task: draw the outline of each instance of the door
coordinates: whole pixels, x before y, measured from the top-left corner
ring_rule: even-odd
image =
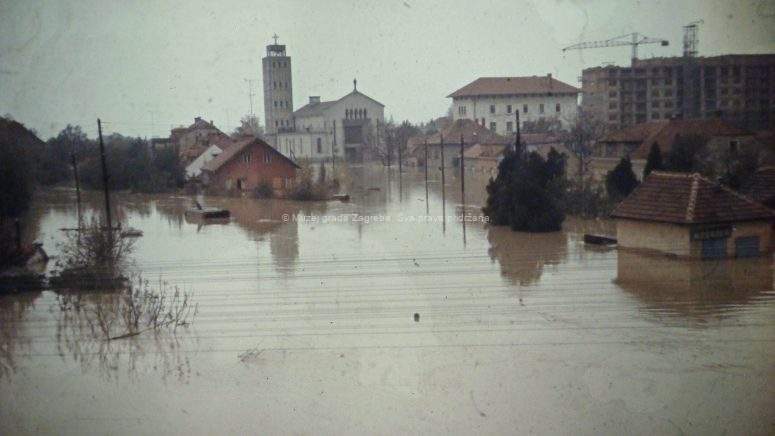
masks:
[[[702,241],[701,254],[702,259],[721,259],[726,257],[726,244],[727,238],[714,238],[712,239],[706,239]]]
[[[758,236],[752,236],[748,237],[740,237],[735,240],[735,256],[739,258],[754,257],[759,256],[760,252],[759,245],[760,247],[760,240]]]

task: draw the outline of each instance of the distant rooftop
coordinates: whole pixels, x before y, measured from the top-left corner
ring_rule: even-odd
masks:
[[[549,74],[544,76],[506,77],[481,77],[452,93],[448,97],[455,98],[488,95],[519,95],[542,94],[576,94],[580,92],[578,88],[557,80]]]

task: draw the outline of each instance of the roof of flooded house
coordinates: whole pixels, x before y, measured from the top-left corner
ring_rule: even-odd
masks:
[[[752,177],[750,183],[741,191],[748,197],[756,201],[770,205],[775,201],[775,166],[770,166],[759,169]]]
[[[508,146],[503,144],[483,144],[476,144],[464,150],[464,157],[467,159],[496,159],[504,154]]]
[[[610,216],[619,218],[680,224],[706,224],[775,219],[775,211],[768,208],[728,188],[713,182],[696,173],[655,172],[650,174],[634,191],[615,208]]]
[[[551,75],[543,76],[503,77],[481,77],[448,95],[447,98],[454,98],[487,95],[519,95],[542,94],[576,94],[581,91],[575,87],[560,81],[551,77]]]
[[[294,167],[299,168],[297,164],[275,149],[262,140],[257,138],[246,138],[236,141],[234,144],[227,148],[215,158],[209,161],[202,166],[202,170],[207,171],[214,172],[238,155],[241,152],[250,146],[257,145],[269,150],[277,155],[282,159],[292,164]]]
[[[0,142],[7,144],[15,143],[19,143],[23,145],[42,145],[45,143],[35,135],[32,131],[28,129],[22,124],[16,121],[2,117],[0,117]]]
[[[458,119],[451,123],[440,131],[426,136],[423,140],[427,139],[428,144],[433,145],[439,145],[443,136],[445,145],[459,145],[462,135],[464,144],[470,145],[479,143],[500,144],[508,144],[512,142],[512,139],[495,133],[473,120],[467,119]]]
[[[710,119],[676,119],[641,123],[609,133],[598,142],[605,143],[612,143],[623,142],[640,144],[631,155],[631,159],[646,159],[654,142],[658,145],[663,155],[669,152],[678,137],[682,136],[725,137],[737,137],[754,135],[750,132],[716,118]]]

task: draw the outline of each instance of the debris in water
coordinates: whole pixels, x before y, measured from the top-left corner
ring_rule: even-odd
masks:
[[[419,322],[420,321],[420,317],[419,313],[414,313],[414,320],[415,322]]]

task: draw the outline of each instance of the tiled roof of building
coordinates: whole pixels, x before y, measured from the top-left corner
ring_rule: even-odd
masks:
[[[545,76],[507,77],[481,77],[452,93],[447,97],[455,98],[462,97],[486,95],[520,95],[543,94],[553,93],[556,94],[576,94],[581,91],[573,86],[567,84],[551,77],[551,75]]]
[[[775,205],[775,167],[766,167],[757,171],[752,178],[751,182],[741,191],[750,198],[761,203],[771,207]]]
[[[439,145],[443,136],[445,144],[459,144],[462,135],[464,143],[469,145],[478,143],[499,144],[508,144],[514,141],[510,138],[506,137],[497,134],[473,120],[467,119],[458,119],[453,122],[436,133],[427,136],[426,138],[429,144]]]
[[[289,162],[295,167],[300,168],[297,164],[272,147],[262,140],[257,138],[245,138],[235,142],[216,157],[203,165],[201,170],[206,171],[215,172],[226,163],[228,162],[248,147],[255,144],[261,145],[262,147],[267,149],[279,156],[280,158]]]
[[[9,144],[18,144],[26,146],[33,145],[43,146],[43,141],[36,136],[32,131],[28,129],[22,124],[16,121],[2,117],[0,117],[0,143]]]
[[[464,150],[464,157],[467,159],[496,159],[504,153],[508,145],[500,144],[476,144]]]
[[[657,143],[663,156],[669,152],[678,137],[694,135],[708,137],[732,137],[749,136],[753,133],[734,126],[718,118],[711,119],[679,119],[641,123],[612,132],[603,137],[599,142],[604,143],[634,143],[639,144],[630,157],[634,159],[646,159],[653,143]]]
[[[728,223],[757,220],[775,220],[775,211],[774,211],[730,189],[712,182],[696,173],[681,173],[653,172],[624,200],[612,212],[611,217],[680,224],[705,224]]]

